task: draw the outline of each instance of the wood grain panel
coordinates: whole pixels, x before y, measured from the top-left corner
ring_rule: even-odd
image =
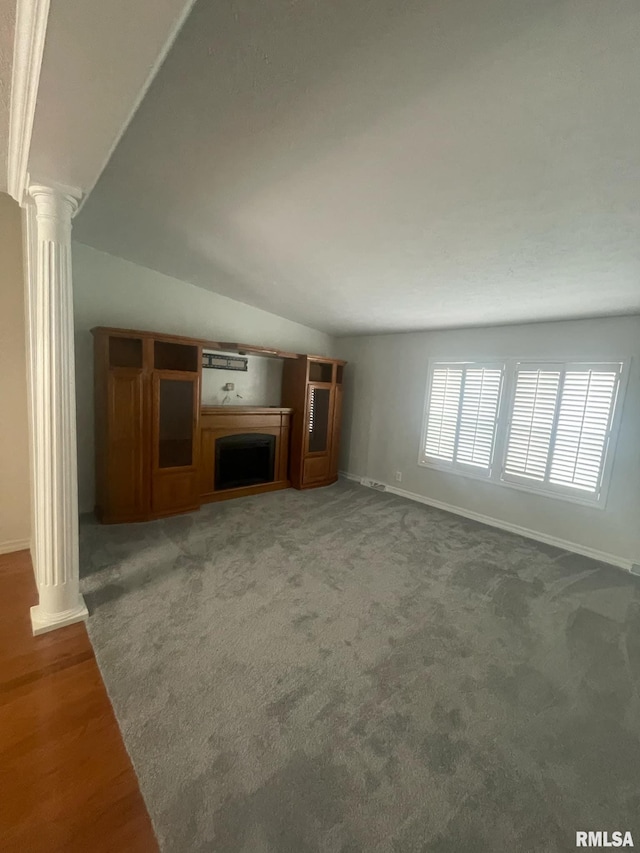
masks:
[[[278,451],[276,477],[279,480],[288,480],[288,468],[289,446],[290,435],[289,418],[287,418],[286,423],[283,424],[278,443]]]
[[[198,493],[198,470],[177,471],[168,469],[167,473],[155,473],[153,480],[152,505],[153,514],[157,516],[181,511],[185,512],[193,510],[199,506]]]
[[[342,416],[342,404],[343,392],[341,384],[335,386],[333,418],[331,432],[330,447],[331,451],[330,456],[330,471],[332,476],[337,476],[339,468],[340,440]]]
[[[200,494],[203,498],[213,492],[215,483],[214,479],[215,475],[215,433],[211,430],[204,428],[204,417],[201,421],[200,446],[200,455],[199,484]]]
[[[201,416],[201,429],[216,429],[223,428],[235,431],[242,429],[254,431],[264,428],[280,429],[282,416],[280,412],[266,412],[262,414],[249,411],[245,414],[237,411],[230,413],[212,413],[203,409]]]
[[[108,502],[104,513],[109,517],[137,517],[146,513],[147,505],[145,490],[144,461],[144,385],[142,371],[121,369],[111,371],[108,378],[108,429],[111,443],[106,476]]]
[[[303,475],[303,482],[305,485],[325,480],[330,476],[329,468],[330,462],[329,455],[323,456],[315,456],[307,457],[304,462]]]

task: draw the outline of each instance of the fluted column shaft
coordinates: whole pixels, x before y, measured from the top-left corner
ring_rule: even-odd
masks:
[[[33,463],[35,528],[33,538],[33,555],[40,603],[31,610],[34,634],[86,619],[87,611],[79,590],[77,469],[73,304],[71,258],[71,219],[78,201],[71,195],[51,187],[35,185],[28,190],[33,206],[27,250],[30,254],[28,279],[32,438],[34,446]]]

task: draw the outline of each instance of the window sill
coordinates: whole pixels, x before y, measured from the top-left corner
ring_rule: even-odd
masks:
[[[428,461],[420,460],[418,463],[419,467],[434,469],[446,473],[455,474],[459,476],[484,482],[494,482],[491,478],[490,473],[479,471],[475,472],[472,468],[467,469],[452,467],[445,463],[441,463],[437,461]]]
[[[417,463],[419,467],[435,470],[440,472],[478,481],[494,486],[512,489],[541,497],[579,505],[601,511],[606,508],[606,494],[602,494],[599,500],[584,498],[578,495],[568,495],[545,490],[528,484],[506,481],[494,475],[481,474],[455,468],[435,462],[421,460]]]

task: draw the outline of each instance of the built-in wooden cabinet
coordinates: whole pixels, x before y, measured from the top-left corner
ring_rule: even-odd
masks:
[[[165,337],[123,330],[98,328],[93,330],[94,338],[96,468],[96,516],[104,522],[139,521],[194,509],[199,506],[198,461],[199,454],[200,352],[198,344],[170,336]]]
[[[290,465],[290,478],[292,485],[299,489],[325,485],[335,482],[338,476],[340,431],[342,410],[342,381],[344,361],[301,355],[297,360],[285,362],[283,372],[282,403],[292,409]]]
[[[99,327],[94,330],[96,491],[95,514],[101,522],[110,523],[142,521],[196,509],[203,503],[294,486],[299,489],[327,485],[337,480],[342,403],[343,361],[240,344],[222,343],[140,331]],[[202,348],[274,357],[283,360],[282,407],[201,407]]]

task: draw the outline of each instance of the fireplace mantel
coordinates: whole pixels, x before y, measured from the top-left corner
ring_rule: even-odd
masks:
[[[229,405],[209,406],[205,405],[201,407],[201,415],[239,415],[244,416],[258,414],[256,415],[291,413],[293,409],[285,407],[266,407]]]
[[[281,489],[289,487],[288,470],[289,433],[292,409],[283,407],[225,406],[205,406],[201,407],[200,427],[201,435],[200,458],[200,490],[202,502],[210,502]],[[215,460],[216,440],[223,437],[250,433],[272,435],[276,438],[274,481],[268,483],[216,491],[215,486]]]

